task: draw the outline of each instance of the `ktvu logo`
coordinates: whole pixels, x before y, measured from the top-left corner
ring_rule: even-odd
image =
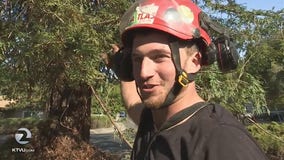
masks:
[[[31,138],[31,134],[30,130],[29,130],[26,128],[20,128],[15,135],[15,140],[20,144],[25,144],[29,143],[29,139]]]
[[[25,128],[19,128],[15,134],[15,139],[17,142],[18,143],[22,145],[27,144],[28,144],[30,139],[31,139],[32,135],[29,129]],[[34,149],[20,148],[12,148],[12,152],[34,152]]]

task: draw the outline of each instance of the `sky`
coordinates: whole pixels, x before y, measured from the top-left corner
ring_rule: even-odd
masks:
[[[276,11],[280,10],[284,8],[284,0],[236,0],[237,3],[247,7],[247,9],[259,9],[268,10],[272,10],[273,7],[275,7],[274,11]]]

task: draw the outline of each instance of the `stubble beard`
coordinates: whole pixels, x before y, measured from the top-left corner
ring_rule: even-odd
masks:
[[[142,95],[142,100],[144,104],[147,108],[153,109],[157,109],[161,108],[161,107],[164,103],[169,92],[170,91],[165,90],[163,93],[162,91],[157,93],[153,95]]]
[[[164,96],[161,95],[161,96],[146,98],[147,99],[143,99],[143,102],[147,108],[154,109],[159,109],[163,104],[165,100]]]

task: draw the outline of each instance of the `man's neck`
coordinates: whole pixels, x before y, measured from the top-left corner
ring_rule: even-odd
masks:
[[[159,129],[165,121],[166,121],[171,117],[180,111],[195,104],[195,103],[205,101],[196,93],[194,82],[191,84],[189,84],[189,86],[185,88],[182,89],[180,94],[179,94],[171,105],[167,107],[160,109],[152,109],[153,121],[154,119],[155,126]]]

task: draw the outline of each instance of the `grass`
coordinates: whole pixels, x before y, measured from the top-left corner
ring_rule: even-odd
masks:
[[[249,131],[252,135],[258,142],[263,149],[267,154],[272,155],[279,157],[284,157],[284,123],[280,123],[273,122],[269,123],[251,125],[247,127]]]

